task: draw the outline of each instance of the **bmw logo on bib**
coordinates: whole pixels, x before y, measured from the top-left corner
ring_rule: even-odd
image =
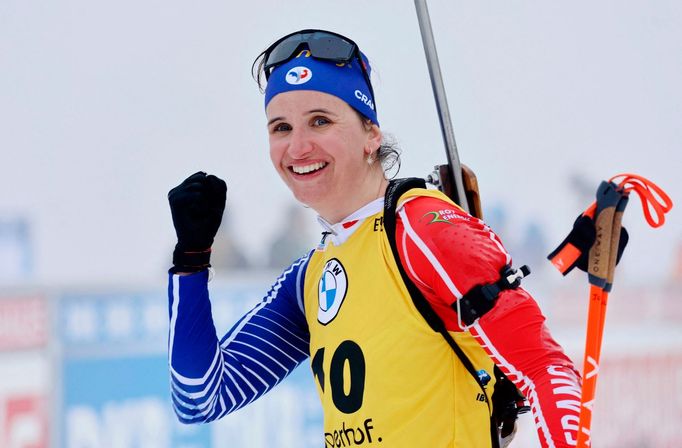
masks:
[[[325,263],[322,275],[319,282],[318,289],[319,306],[318,313],[318,321],[325,326],[335,318],[346,295],[348,282],[347,275],[343,266],[338,259],[334,258]]]

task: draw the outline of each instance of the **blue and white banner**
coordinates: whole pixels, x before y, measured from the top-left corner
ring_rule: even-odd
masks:
[[[323,445],[321,409],[308,364],[301,366],[288,378],[263,398],[217,422],[206,425],[181,425],[171,410],[167,356],[168,309],[164,287],[157,291],[138,293],[88,293],[68,294],[61,297],[56,328],[61,341],[61,399],[58,407],[59,445],[68,448],[168,448],[228,447],[232,448],[317,447]],[[211,284],[212,305],[215,323],[219,333],[225,333],[234,322],[260,300],[269,285],[262,281],[242,281],[229,285]]]

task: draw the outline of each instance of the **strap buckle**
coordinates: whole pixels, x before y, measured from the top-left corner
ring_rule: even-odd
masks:
[[[456,308],[458,319],[458,323],[461,329],[467,330],[475,324],[478,319],[493,308],[500,293],[505,290],[518,288],[521,284],[521,280],[530,274],[530,268],[525,264],[518,269],[512,268],[511,265],[507,265],[500,271],[500,278],[497,282],[483,285],[476,285],[460,298],[456,302]]]

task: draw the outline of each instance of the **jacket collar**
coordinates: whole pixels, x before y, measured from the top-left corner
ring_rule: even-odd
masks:
[[[323,237],[320,246],[325,246],[327,241],[332,241],[335,246],[343,244],[355,231],[363,223],[365,219],[378,213],[383,210],[384,198],[380,197],[370,202],[354,212],[336,224],[331,224],[319,215],[317,219],[323,230]]]

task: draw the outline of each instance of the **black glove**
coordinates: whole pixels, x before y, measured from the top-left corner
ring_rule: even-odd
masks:
[[[210,266],[210,254],[214,238],[220,225],[225,206],[227,186],[225,182],[217,177],[203,172],[197,172],[186,179],[178,186],[169,191],[168,196],[173,222],[178,240],[173,253],[173,267],[170,272],[198,272]]]
[[[570,265],[558,267],[563,275],[567,275],[572,269],[576,267],[583,271],[587,272],[588,266],[589,251],[596,239],[596,230],[593,218],[581,214],[576,220],[571,231],[561,244],[551,253],[546,257],[551,261],[564,250],[569,243],[578,250],[578,256]],[[616,263],[620,261],[624,250],[629,240],[629,236],[625,227],[621,227],[620,237]]]

